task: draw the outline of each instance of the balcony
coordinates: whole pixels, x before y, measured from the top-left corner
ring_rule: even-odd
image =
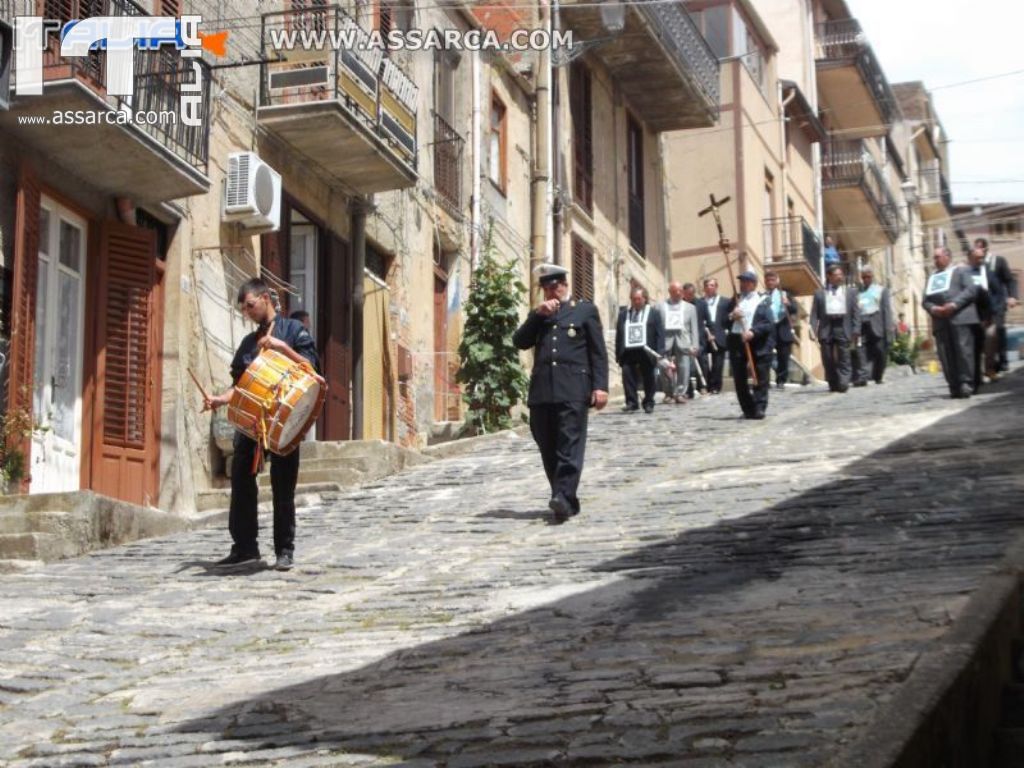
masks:
[[[819,107],[830,115],[829,128],[852,139],[885,134],[896,115],[896,100],[882,69],[856,19],[844,19],[819,24],[816,29],[816,54]]]
[[[637,3],[625,7],[625,29],[592,49],[592,55],[604,65],[625,94],[630,106],[652,131],[656,132],[712,126],[716,122],[720,100],[719,66],[716,58],[681,3]],[[577,43],[610,37],[602,21],[599,4],[569,4],[562,5],[560,12],[564,28],[572,30]]]
[[[390,59],[384,58],[382,51],[357,45],[351,48],[331,45],[331,35],[367,39],[367,32],[340,6],[315,6],[262,15],[261,36],[265,62],[261,64],[261,85],[257,118],[258,124],[327,175],[338,179],[346,188],[362,195],[411,187],[417,180],[417,85]],[[278,49],[272,42],[294,34],[324,45],[300,46],[292,50]]]
[[[763,221],[767,258],[764,267],[772,269],[778,273],[783,287],[796,295],[811,295],[822,286],[822,268],[823,256],[821,240],[802,216],[790,216],[779,218],[770,218]]]
[[[899,234],[899,218],[896,202],[878,166],[867,145],[863,140],[848,141],[835,139],[822,145],[822,182],[827,223],[826,231],[841,231],[847,248],[854,250],[873,248],[894,243]]]
[[[948,183],[940,167],[934,166],[921,169],[918,176],[918,194],[922,218],[926,221],[933,221],[948,218],[952,207],[951,195]]]
[[[440,115],[434,114],[434,186],[440,200],[449,213],[458,218],[462,216],[462,196],[461,173],[465,141]]]
[[[102,193],[127,197],[141,203],[156,203],[205,193],[211,188],[207,173],[209,137],[210,68],[199,58],[184,60],[176,50],[137,51],[134,57],[134,82],[132,95],[115,96],[106,92],[106,53],[96,50],[86,57],[61,58],[57,37],[52,35],[43,56],[43,94],[13,97],[9,111],[0,111],[0,130],[49,159],[69,175],[85,181]],[[75,18],[91,16],[141,16],[149,14],[131,0],[95,0],[87,11],[73,3],[70,9]],[[184,96],[198,104],[199,126],[185,125],[181,111]],[[12,22],[13,4],[0,5],[6,21]],[[141,121],[133,119],[142,112],[159,113]],[[54,124],[56,114],[74,123]],[[198,76],[192,66],[194,61],[199,68]]]

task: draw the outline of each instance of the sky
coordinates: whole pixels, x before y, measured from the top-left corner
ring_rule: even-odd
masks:
[[[1024,25],[1024,4],[1013,0],[972,0],[968,4],[951,0],[846,0],[852,15],[858,19],[890,83],[921,79],[931,93],[936,110],[949,138],[950,169],[945,173],[952,184],[953,203],[1024,202],[1024,44],[1020,33]],[[943,87],[1010,72],[1014,75],[953,87]]]

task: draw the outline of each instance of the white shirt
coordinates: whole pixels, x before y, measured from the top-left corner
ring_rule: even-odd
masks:
[[[709,319],[713,324],[716,320],[717,304],[720,298],[717,294],[713,298],[706,298],[709,311]]]
[[[733,321],[732,333],[742,333],[749,329],[758,306],[762,300],[762,296],[755,291],[741,296],[737,307],[742,311],[743,315],[742,319]]]
[[[846,286],[838,286],[833,293],[833,286],[827,286],[825,295],[826,313],[829,316],[843,316],[847,313],[846,290]]]

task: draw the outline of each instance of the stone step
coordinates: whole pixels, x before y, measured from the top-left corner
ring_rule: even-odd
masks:
[[[14,560],[30,560],[35,559],[48,561],[71,557],[80,554],[81,550],[71,542],[65,539],[58,533],[34,532],[0,534],[0,558]]]
[[[991,764],[992,768],[1024,768],[1024,728],[1001,728],[996,731],[994,756]]]
[[[332,485],[338,488],[352,486],[361,482],[376,478],[368,473],[352,469],[346,466],[329,462],[317,468],[308,468],[300,466],[299,479],[299,485]],[[259,475],[258,485],[261,490],[271,488],[270,472]]]
[[[314,506],[321,503],[323,494],[333,494],[342,491],[342,486],[335,482],[300,482],[296,488],[296,507]],[[230,504],[230,488],[204,491],[197,493],[197,512],[206,512],[228,508]],[[261,494],[260,511],[271,509],[271,500],[269,494],[269,475],[266,475],[266,486],[261,485],[264,477],[262,474],[259,479],[261,490],[265,487],[268,493]]]

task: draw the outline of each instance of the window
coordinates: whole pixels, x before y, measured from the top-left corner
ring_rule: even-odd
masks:
[[[727,3],[706,8],[701,11],[690,12],[691,17],[702,34],[715,56],[719,58],[724,58],[729,55],[729,29],[730,7]]]
[[[506,144],[507,140],[506,109],[502,101],[496,95],[492,95],[489,143],[489,177],[493,184],[504,194],[506,190],[506,179],[507,175],[506,160]]]
[[[582,299],[593,302],[595,293],[594,264],[594,251],[577,236],[573,234],[572,239],[572,294],[577,299]]]
[[[630,115],[627,119],[627,175],[629,206],[629,234],[631,246],[642,256],[645,251],[645,225],[643,159],[643,133],[638,123]]]
[[[574,169],[573,186],[574,200],[588,212],[593,212],[593,161],[591,79],[589,70],[581,63],[573,63],[570,73],[570,107],[573,135],[573,165]]]
[[[410,29],[412,21],[412,7],[402,0],[380,0],[377,17],[378,28],[382,36],[386,37],[393,29],[405,32]]]
[[[772,174],[765,169],[764,195],[763,206],[763,217],[770,222],[774,220],[775,216],[773,197],[773,192],[774,180]],[[775,254],[775,227],[770,223],[764,227],[764,238],[762,260],[767,261],[773,258]]]

